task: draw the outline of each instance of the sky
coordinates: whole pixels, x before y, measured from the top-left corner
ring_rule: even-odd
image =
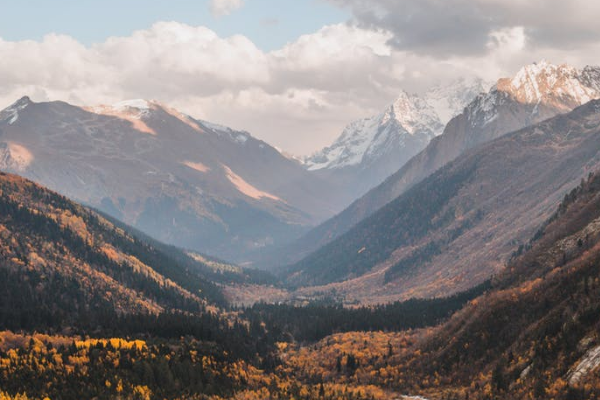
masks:
[[[600,2],[593,0],[311,0],[30,0],[16,1],[0,0],[0,108],[27,94],[35,101],[62,100],[78,105],[108,104],[135,98],[155,99],[198,118],[244,130],[296,156],[309,154],[331,143],[351,121],[378,113],[404,90],[420,93],[433,86],[447,84],[460,77],[477,76],[491,81],[514,74],[521,66],[544,59],[557,64],[569,63],[578,67],[600,63]]]
[[[31,0],[12,1],[0,0],[2,11],[0,15],[0,36],[5,40],[13,41],[30,39],[40,41],[48,32],[69,35],[85,45],[104,42],[110,36],[128,36],[134,31],[148,28],[157,21],[175,21],[193,26],[205,26],[224,37],[241,34],[247,37],[263,50],[268,51],[277,49],[296,38],[302,34],[314,32],[324,25],[342,22],[349,18],[350,12],[327,2],[310,0],[242,0],[219,1],[185,0]]]

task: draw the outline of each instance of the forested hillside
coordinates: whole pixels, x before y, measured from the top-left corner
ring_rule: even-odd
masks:
[[[564,194],[579,184],[580,180],[600,165],[599,149],[600,145],[600,102],[593,101],[570,112],[506,135],[467,152],[403,194],[357,225],[345,234],[289,268],[285,275],[288,282],[297,286],[316,286],[301,291],[306,295],[319,292],[334,292],[348,300],[381,302],[417,296],[428,297],[442,295],[466,289],[472,285],[483,281],[504,268],[512,252],[525,243],[553,212]]]
[[[433,329],[395,334],[352,333],[328,337],[316,345],[288,351],[289,364],[304,380],[380,386],[401,393],[419,394],[431,399],[472,400],[507,399],[543,399],[570,400],[597,399],[600,395],[599,365],[600,329],[600,176],[592,175],[578,187],[567,194],[556,212],[514,256],[507,269],[495,278],[489,291],[472,301],[448,321]]]
[[[315,304],[305,307],[260,304],[248,309],[230,309],[217,286],[229,282],[273,282],[268,275],[247,270],[156,242],[120,223],[116,223],[59,195],[15,175],[0,174],[0,378],[1,398],[42,399],[120,398],[127,399],[208,399],[235,398],[239,395],[262,399],[267,392],[280,399],[307,398],[322,391],[328,399],[363,398],[364,392],[361,387],[343,388],[335,384],[325,386],[301,381],[283,372],[287,366],[282,350],[321,339],[333,333],[357,330],[397,330],[421,328],[438,324],[489,287],[485,285],[453,297],[349,309],[336,304]],[[372,386],[370,397],[379,399],[386,392]]]

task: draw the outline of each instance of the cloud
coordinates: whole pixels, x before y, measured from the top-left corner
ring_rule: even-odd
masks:
[[[492,33],[500,30],[520,27],[524,29],[531,46],[551,46],[557,48],[567,49],[575,45],[583,45],[596,42],[600,34],[600,26],[597,22],[597,18],[600,13],[600,3],[592,0],[573,0],[568,2],[561,0],[381,0],[327,0],[332,3],[352,10],[356,23],[363,28],[388,31],[394,35],[389,43],[396,48],[440,58],[456,55],[484,54],[487,50],[488,39]]]
[[[210,10],[213,15],[217,17],[225,16],[230,14],[234,11],[241,8],[244,4],[244,0],[210,0]]]
[[[352,24],[338,24],[324,27],[313,33],[305,35],[275,51],[265,52],[244,36],[220,37],[210,29],[173,22],[162,22],[124,37],[112,37],[99,44],[85,46],[68,36],[51,34],[38,41],[0,41],[0,108],[8,105],[23,95],[30,95],[34,101],[61,100],[80,105],[108,104],[131,98],[157,99],[195,117],[250,131],[253,135],[295,154],[306,154],[331,143],[348,122],[374,114],[393,101],[401,89],[419,92],[431,86],[462,76],[476,75],[488,79],[511,75],[522,65],[544,58],[554,62],[568,62],[578,66],[600,63],[600,40],[568,48],[540,44],[533,46],[531,33],[525,26],[501,27],[488,32],[481,52],[449,53],[445,57],[399,48],[391,42],[395,34],[389,31],[370,29]]]
[[[369,99],[393,96],[394,90],[390,76],[388,36],[342,24],[326,27],[311,35],[306,35],[276,51],[264,52],[248,39],[240,35],[222,38],[210,29],[173,22],[161,22],[125,37],[111,37],[104,42],[87,47],[65,35],[48,35],[41,42],[32,41],[12,42],[0,40],[0,57],[7,61],[0,64],[0,102],[5,106],[26,93],[36,100],[58,99],[82,105],[116,102],[128,98],[158,99],[194,116],[244,129],[282,148],[304,154],[329,143],[348,120],[348,112],[360,116],[377,110],[378,101],[369,105]]]

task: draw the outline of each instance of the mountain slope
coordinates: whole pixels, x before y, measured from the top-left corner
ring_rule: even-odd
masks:
[[[358,381],[363,385],[373,385],[400,393],[410,393],[416,396],[410,398],[487,400],[492,399],[541,399],[574,400],[594,399],[600,397],[600,342],[598,336],[600,312],[600,274],[598,268],[600,257],[600,176],[597,172],[567,194],[555,213],[543,223],[532,239],[511,259],[507,269],[495,277],[487,292],[471,301],[460,311],[436,328],[401,332],[360,332],[332,335],[319,342],[285,353],[287,362],[294,367],[294,375],[310,381],[319,378],[326,382],[348,385]]]
[[[336,169],[359,165],[365,168],[376,161],[379,154],[390,150],[390,141],[395,140],[399,142],[392,149],[399,150],[397,156],[404,156],[404,153],[411,153],[414,148],[427,142],[442,130],[442,125],[434,109],[418,96],[402,92],[396,100],[380,114],[376,116],[356,121],[349,125],[335,141],[332,145],[309,157],[306,161],[306,165],[309,170]]]
[[[0,113],[0,169],[22,175],[83,203],[92,205],[162,241],[228,259],[242,261],[250,254],[272,244],[283,242],[297,236],[309,226],[333,213],[336,202],[326,194],[336,194],[335,185],[321,181],[265,143],[253,138],[248,134],[194,119],[157,103],[140,100],[84,109],[61,102],[34,103],[25,97]]]
[[[463,289],[482,281],[502,268],[510,254],[547,218],[566,191],[577,184],[579,180],[600,165],[600,102],[593,101],[571,112],[507,135],[469,151],[409,190],[337,239],[290,268],[288,275],[289,282],[300,286],[319,285],[311,291],[334,291],[349,298],[374,302],[414,296],[434,296]]]
[[[351,199],[355,199],[396,171],[412,157],[424,148],[435,136],[439,135],[450,118],[460,113],[463,109],[475,96],[484,91],[485,84],[479,79],[460,79],[447,86],[434,87],[423,96],[402,92],[396,100],[380,114],[351,123],[333,143],[305,160],[306,167],[314,173],[327,179],[340,182],[346,187]]]
[[[426,148],[411,159],[401,168],[378,186],[374,188],[339,214],[318,226],[282,251],[284,264],[295,262],[343,234],[360,221],[391,201],[450,161],[469,149],[510,132],[541,121],[574,108],[600,96],[600,69],[596,67],[589,67],[579,70],[567,65],[557,66],[544,62],[523,67],[513,78],[500,79],[489,92],[478,96],[468,105],[462,113],[451,120],[446,126],[443,133],[432,140]]]
[[[29,320],[33,326],[69,326],[76,319],[91,320],[105,314],[154,314],[175,310],[199,312],[211,303],[223,304],[224,300],[218,288],[202,276],[202,270],[209,268],[199,262],[183,264],[167,254],[127,233],[104,218],[54,193],[18,176],[0,173],[0,270],[2,286],[2,326],[27,328]]]
[[[555,214],[546,222],[527,246],[528,250],[514,258],[505,272],[496,278],[492,290],[474,301],[433,332],[431,336],[420,344],[420,360],[406,360],[412,374],[426,376],[438,374],[464,392],[469,392],[473,399],[487,399],[484,389],[501,398],[592,399],[600,393],[597,328],[600,311],[597,262],[600,258],[600,179],[597,173],[568,194]],[[471,384],[478,380],[477,387]]]

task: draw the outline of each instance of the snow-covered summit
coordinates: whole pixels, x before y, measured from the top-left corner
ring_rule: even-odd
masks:
[[[411,135],[424,130],[433,130],[440,125],[440,120],[434,108],[419,96],[402,91],[399,96],[383,115],[382,123],[386,123],[391,119],[395,120]]]
[[[367,156],[371,160],[381,153],[387,153],[391,150],[388,146],[394,138],[402,146],[406,145],[406,138],[412,136],[411,141],[416,140],[426,142],[441,132],[442,125],[434,109],[422,99],[416,95],[402,92],[397,99],[380,114],[375,116],[355,121],[348,125],[332,145],[316,153],[305,160],[308,170],[333,169],[357,165],[367,161]]]
[[[507,102],[514,101],[531,107],[531,120],[555,115],[556,111],[561,112],[567,112],[578,106],[600,97],[600,68],[591,66],[580,69],[566,64],[556,65],[543,60],[522,67],[513,77],[500,79],[488,92],[477,96],[473,102],[468,105],[466,112],[472,126],[484,126],[496,119],[501,106]]]
[[[470,79],[464,78],[457,80],[446,86],[436,86],[422,96],[401,92],[396,100],[379,115],[355,121],[348,125],[333,144],[305,159],[308,170],[337,169],[364,163],[373,164],[379,156],[388,156],[392,152],[397,152],[399,161],[420,151],[433,137],[442,133],[444,125],[453,117],[459,114],[470,101],[482,91],[486,91],[490,85],[477,78]],[[390,147],[392,143],[398,148]],[[408,136],[414,136],[408,140]]]
[[[546,102],[554,104],[558,100],[582,104],[598,97],[600,93],[598,67],[588,67],[581,70],[566,64],[558,65],[552,64],[545,60],[522,67],[513,78],[506,78],[498,81],[497,88],[510,94],[520,102],[534,104]]]

